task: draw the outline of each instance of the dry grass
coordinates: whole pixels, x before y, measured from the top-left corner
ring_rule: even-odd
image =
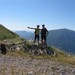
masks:
[[[59,51],[57,49],[57,52],[55,56],[45,55],[37,55],[33,56],[35,55],[30,55],[29,53],[21,51],[15,52],[11,52],[11,51],[6,54],[7,55],[17,57],[23,57],[27,58],[40,59],[48,59],[60,62],[68,63],[74,65],[75,65],[75,56],[70,55],[63,53],[65,52]]]

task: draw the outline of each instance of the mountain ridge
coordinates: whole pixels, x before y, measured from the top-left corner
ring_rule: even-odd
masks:
[[[25,30],[20,31],[16,30],[18,31],[14,31],[15,33],[24,38],[28,40],[32,38],[33,40],[34,34],[34,33],[29,31],[25,31]]]
[[[1,24],[0,25],[0,40],[2,40],[6,39],[19,37],[20,36],[15,33],[11,31],[5,27]]]
[[[65,51],[67,51],[71,53],[75,53],[75,49],[74,51],[75,47],[75,44],[74,46],[75,40],[75,31],[67,29],[60,29],[58,30],[50,31],[48,37],[46,38],[50,40],[47,40],[48,45],[54,46],[61,49]]]

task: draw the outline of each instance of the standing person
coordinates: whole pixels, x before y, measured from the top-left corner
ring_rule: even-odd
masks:
[[[41,26],[37,25],[37,28],[35,28],[27,27],[30,29],[34,29],[35,30],[34,33],[35,33],[34,40],[34,44],[37,39],[39,45],[39,34],[40,30],[39,27]]]
[[[43,43],[48,44],[46,42],[46,38],[48,34],[48,30],[46,29],[44,24],[42,25],[41,34],[41,43]]]

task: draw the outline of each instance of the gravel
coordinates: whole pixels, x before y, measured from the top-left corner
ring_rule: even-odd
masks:
[[[41,59],[31,58],[21,57],[17,57],[5,55],[0,54],[0,75],[75,75],[75,65],[67,64],[68,63],[63,63],[51,60],[47,59]]]

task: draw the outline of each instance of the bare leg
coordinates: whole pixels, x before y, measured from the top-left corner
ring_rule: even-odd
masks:
[[[35,34],[34,41],[34,45],[36,41],[36,36]]]

